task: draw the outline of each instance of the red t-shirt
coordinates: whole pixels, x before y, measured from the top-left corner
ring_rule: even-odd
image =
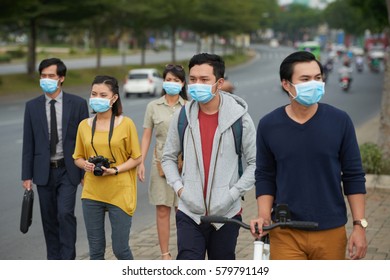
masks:
[[[205,176],[204,189],[204,198],[206,197],[209,172],[210,162],[215,132],[218,125],[218,112],[214,114],[209,115],[199,110],[198,118],[199,120],[201,139],[202,150],[203,160],[203,164]]]

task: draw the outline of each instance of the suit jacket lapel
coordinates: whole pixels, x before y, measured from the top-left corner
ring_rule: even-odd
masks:
[[[37,108],[37,113],[42,124],[42,126],[46,139],[49,139],[48,122],[47,116],[46,113],[46,100],[45,95],[43,95],[38,99]]]
[[[62,119],[62,140],[64,144],[65,138],[66,140],[66,135],[68,127],[70,117],[72,108],[71,104],[71,100],[67,97],[69,96],[64,92],[63,93],[63,106],[62,110],[63,114]]]

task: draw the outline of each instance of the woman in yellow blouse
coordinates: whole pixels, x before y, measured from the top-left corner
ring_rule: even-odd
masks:
[[[112,248],[117,259],[134,259],[129,244],[129,240],[132,217],[136,208],[137,196],[137,167],[141,162],[141,154],[136,127],[131,119],[122,115],[122,105],[120,99],[118,82],[115,78],[108,76],[96,76],[93,82],[89,104],[96,115],[92,118],[86,119],[79,124],[73,157],[77,166],[85,171],[82,195],[82,207],[89,245],[90,259],[104,259],[106,245],[104,220],[106,210],[108,213],[112,230]]]
[[[177,198],[175,193],[172,188],[168,185],[164,176],[159,172],[162,171],[160,163],[167,134],[170,122],[175,111],[180,109],[185,103],[187,99],[185,73],[183,66],[170,64],[165,67],[163,74],[163,91],[161,97],[150,102],[147,106],[144,119],[144,129],[141,143],[142,155],[142,162],[138,169],[138,177],[143,183],[145,180],[145,170],[144,161],[147,155],[151,141],[153,129],[155,129],[156,145],[153,152],[153,159],[151,167],[149,190],[149,202],[156,207],[156,217],[157,229],[162,259],[172,259],[169,250],[170,222],[171,207],[177,207]]]

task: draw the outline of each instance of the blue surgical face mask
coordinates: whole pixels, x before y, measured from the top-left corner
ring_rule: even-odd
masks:
[[[324,87],[325,83],[323,82],[313,80],[311,81],[297,84],[293,84],[291,83],[295,88],[296,92],[296,96],[295,97],[290,94],[293,98],[295,100],[299,103],[307,107],[308,107],[319,102],[325,93],[325,89]]]
[[[111,106],[110,105],[110,99],[104,98],[90,98],[89,100],[89,104],[90,106],[95,112],[100,113],[105,112],[109,110]]]
[[[40,86],[42,90],[46,93],[53,94],[58,88],[58,80],[51,79],[47,78],[41,78],[40,81]]]
[[[207,103],[212,100],[215,96],[216,95],[212,93],[212,88],[216,83],[212,85],[206,84],[201,84],[195,83],[197,84],[189,84],[188,87],[188,91],[192,98],[196,101],[200,103]]]
[[[172,95],[176,95],[180,93],[182,88],[182,84],[176,82],[172,82],[164,81],[163,84],[163,88],[167,94]]]

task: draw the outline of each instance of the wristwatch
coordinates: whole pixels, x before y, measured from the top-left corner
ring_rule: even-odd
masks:
[[[353,221],[353,225],[359,225],[363,228],[366,229],[368,225],[368,223],[366,219],[364,218],[361,219]]]
[[[115,175],[118,175],[119,172],[117,167],[112,167],[116,172],[115,171]]]

